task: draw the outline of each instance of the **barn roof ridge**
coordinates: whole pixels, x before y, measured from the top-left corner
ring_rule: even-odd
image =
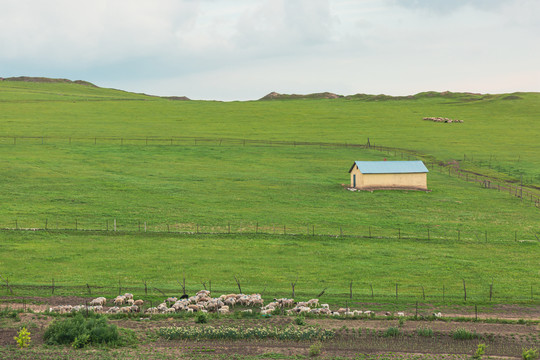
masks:
[[[430,172],[421,160],[417,160],[413,161],[355,161],[348,173],[352,171],[355,165],[357,166],[361,173],[366,174],[400,173],[425,173]]]

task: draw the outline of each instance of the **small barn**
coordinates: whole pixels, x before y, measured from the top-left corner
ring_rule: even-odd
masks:
[[[422,161],[355,161],[349,171],[351,178],[351,188],[367,190],[380,189],[400,189],[427,190],[427,176],[428,170]]]

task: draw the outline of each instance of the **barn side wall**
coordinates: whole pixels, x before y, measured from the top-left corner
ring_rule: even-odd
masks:
[[[357,188],[407,188],[423,189],[427,190],[427,173],[401,173],[399,174],[364,174],[361,176],[362,180],[359,183],[357,175]]]

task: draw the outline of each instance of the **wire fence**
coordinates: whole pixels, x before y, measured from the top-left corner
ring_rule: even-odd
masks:
[[[76,285],[63,283],[53,277],[49,283],[29,284],[14,282],[12,278],[0,276],[0,287],[7,296],[62,296],[89,297],[102,296],[113,297],[127,292],[142,297],[165,300],[163,297],[178,296],[183,294],[192,295],[203,289],[208,290],[217,295],[234,293],[259,294],[264,298],[289,297],[296,299],[304,299],[315,298],[330,299],[336,302],[344,301],[359,302],[390,302],[399,301],[403,302],[466,303],[471,301],[485,303],[538,303],[539,299],[537,290],[538,284],[513,284],[510,288],[506,285],[493,282],[484,284],[463,279],[456,279],[452,283],[432,285],[403,283],[398,281],[394,283],[360,280],[353,280],[338,284],[334,281],[324,281],[316,287],[297,278],[293,279],[285,286],[269,289],[264,285],[247,283],[242,276],[236,275],[230,279],[210,280],[195,282],[189,278],[178,278],[175,283],[159,281],[150,281],[142,279],[136,283],[119,280],[115,284],[114,280],[107,285],[102,285],[92,282]]]
[[[524,232],[520,229],[506,232],[492,232],[485,229],[474,230],[441,228],[435,224],[425,227],[422,231],[395,227],[384,227],[376,224],[370,225],[356,225],[355,227],[322,225],[314,224],[270,224],[246,221],[242,222],[221,224],[187,223],[152,223],[144,220],[122,219],[113,218],[109,219],[74,219],[68,224],[65,220],[55,221],[50,219],[40,220],[41,224],[34,220],[31,224],[20,220],[14,220],[11,226],[4,226],[0,230],[6,232],[20,231],[59,233],[86,234],[93,232],[107,236],[127,234],[153,235],[160,236],[168,235],[189,236],[205,235],[218,236],[233,236],[302,237],[311,239],[322,238],[349,239],[363,239],[403,241],[410,240],[440,242],[491,243],[499,244],[510,243],[535,243],[540,242],[540,232]]]

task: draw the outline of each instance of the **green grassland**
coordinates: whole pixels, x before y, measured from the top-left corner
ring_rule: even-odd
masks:
[[[456,239],[458,229],[462,239],[485,241],[486,230],[490,241],[514,241],[517,230],[520,239],[533,240],[538,228],[538,208],[507,193],[486,189],[435,170],[428,175],[430,192],[399,191],[349,192],[340,185],[349,182],[348,170],[354,158],[380,160],[388,156],[374,151],[342,148],[237,146],[136,146],[19,145],[3,147],[3,153],[0,201],[3,205],[0,227],[12,228],[16,226],[26,228],[52,228],[75,228],[76,221],[79,229],[106,229],[106,220],[111,226],[114,218],[121,230],[137,230],[140,223],[146,223],[151,230],[165,231],[167,224],[176,230],[194,231],[196,224],[221,228],[207,231],[222,231],[231,223],[234,231],[245,227],[252,232],[258,222],[262,230],[282,232],[284,224],[289,233],[306,233],[314,228],[318,234],[340,234],[340,227],[348,235],[368,235],[370,226],[373,236],[392,236],[427,237],[428,227],[431,237]]]
[[[50,285],[53,277],[58,288],[55,294],[73,294],[73,289],[62,290],[61,286],[72,285],[80,286],[79,294],[86,294],[85,284],[107,287],[105,294],[110,296],[118,292],[119,280],[124,289],[143,295],[143,280],[146,280],[152,294],[159,295],[153,288],[157,288],[171,295],[181,292],[179,282],[185,275],[188,292],[192,293],[203,288],[202,282],[211,281],[213,291],[218,294],[238,291],[234,278],[238,278],[245,293],[265,292],[265,299],[277,296],[290,296],[290,283],[297,280],[296,293],[298,298],[312,298],[326,288],[324,300],[341,305],[349,297],[349,281],[353,281],[354,301],[371,301],[371,284],[377,301],[395,301],[395,284],[398,283],[399,301],[422,300],[422,285],[428,302],[440,303],[443,299],[443,285],[447,302],[463,302],[463,279],[466,283],[468,302],[489,303],[489,284],[493,284],[493,303],[508,302],[530,303],[531,299],[531,286],[538,303],[538,245],[530,243],[508,244],[463,242],[342,238],[300,236],[222,235],[190,235],[159,233],[125,233],[107,234],[92,232],[1,232],[2,270],[12,284]],[[50,295],[50,289],[44,288],[40,294]]]
[[[174,144],[139,141],[151,138],[190,137],[365,143],[368,137],[372,143],[419,151],[440,161],[463,160],[459,166],[516,182],[522,176],[529,187],[540,185],[540,149],[539,134],[540,94],[482,95],[424,93],[407,99],[374,98],[308,99],[239,102],[177,101],[76,84],[0,81],[0,189],[0,228],[52,228],[51,232],[0,231],[0,273],[16,283],[45,284],[53,277],[65,285],[80,285],[92,281],[95,285],[138,284],[144,279],[170,289],[183,272],[187,272],[194,288],[209,279],[225,292],[234,290],[234,275],[243,278],[248,291],[286,295],[291,281],[298,276],[306,296],[316,296],[324,287],[335,302],[346,297],[349,281],[361,282],[367,295],[369,283],[389,297],[396,283],[413,299],[423,285],[427,294],[439,294],[443,282],[457,301],[464,278],[471,287],[472,296],[483,302],[488,284],[494,281],[499,302],[530,299],[530,289],[539,287],[539,209],[507,193],[484,188],[435,169],[428,174],[429,192],[399,191],[349,192],[340,185],[349,182],[348,170],[354,160],[400,160],[401,155],[351,147],[238,145],[174,140]],[[421,120],[425,115],[464,119],[463,124],[441,124]],[[73,232],[54,229],[111,229],[115,218],[119,232]],[[346,237],[307,237],[308,231],[336,236],[342,232]],[[166,231],[183,232],[228,233],[230,224],[232,234],[170,234]],[[11,139],[24,136],[45,137],[41,139]],[[138,230],[146,221],[148,232]]]
[[[540,112],[540,93],[518,93],[511,95],[486,95],[422,93],[410,98],[389,99],[384,97],[327,99],[307,99],[275,101],[228,102],[196,101],[174,101],[113,90],[73,84],[53,83],[33,83],[0,81],[0,118],[3,134],[10,136],[53,136],[74,137],[78,136],[153,137],[186,136],[245,138],[252,139],[365,143],[369,136],[371,143],[417,150],[443,160],[470,158],[490,166],[498,172],[517,180],[522,173],[525,181],[538,185],[540,178],[540,145],[537,139],[540,135],[537,119]],[[421,120],[426,116],[439,116],[464,120],[463,124],[442,124]]]

